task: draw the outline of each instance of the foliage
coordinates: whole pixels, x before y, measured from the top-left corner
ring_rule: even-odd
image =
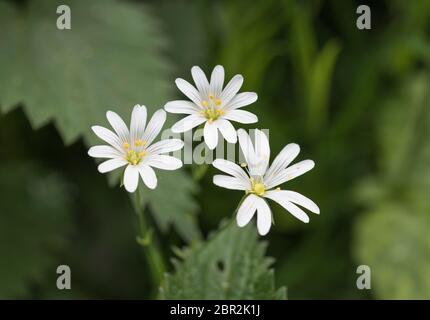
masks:
[[[174,260],[175,270],[174,275],[167,275],[160,291],[161,298],[166,299],[286,299],[285,287],[275,291],[273,270],[269,269],[274,260],[265,257],[266,244],[258,241],[258,236],[254,226],[249,226],[243,229],[238,228],[233,222],[222,224],[218,231],[210,235],[206,243],[200,243],[176,252],[181,260]]]
[[[31,287],[29,286],[46,280],[55,285],[56,273],[55,258],[54,254],[65,247],[67,234],[70,228],[70,220],[69,199],[67,187],[56,173],[33,164],[28,163],[4,164],[0,170],[0,189],[2,193],[2,200],[0,204],[0,253],[2,261],[0,265],[0,298],[22,298]],[[48,270],[50,275],[45,280],[45,275]]]

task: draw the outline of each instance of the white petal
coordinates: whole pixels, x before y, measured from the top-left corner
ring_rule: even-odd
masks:
[[[118,136],[110,130],[106,128],[99,126],[92,126],[92,129],[94,132],[98,137],[106,142],[111,145],[119,151],[122,152],[122,145],[120,140]]]
[[[258,117],[252,113],[244,110],[230,110],[226,112],[226,113],[222,118],[244,124],[249,124],[258,122]]]
[[[197,66],[193,66],[191,70],[192,76],[198,90],[202,99],[207,99],[207,98],[209,94],[209,83],[204,73],[201,68]]]
[[[174,124],[171,129],[173,133],[180,133],[188,131],[198,126],[206,121],[206,119],[200,115],[194,114],[192,114],[182,119]]]
[[[285,146],[277,156],[272,163],[265,175],[264,180],[266,183],[270,184],[271,180],[279,174],[283,170],[296,158],[300,151],[300,146],[294,143],[292,143]]]
[[[255,154],[254,147],[250,138],[247,132],[243,129],[239,129],[237,132],[240,147],[245,158],[245,160],[249,167],[252,167],[256,160]]]
[[[268,233],[271,227],[272,221],[272,214],[270,208],[267,203],[263,198],[258,198],[258,200],[256,204],[257,208],[257,229],[260,235],[264,236]]]
[[[221,95],[223,85],[224,81],[224,69],[221,65],[217,65],[213,70],[211,76],[210,82],[211,92],[215,97],[220,97]]]
[[[152,145],[148,147],[147,151],[151,154],[159,154],[166,153],[174,151],[179,150],[184,146],[184,142],[182,140],[178,139],[166,139],[155,143]]]
[[[249,188],[249,184],[246,184],[244,180],[242,179],[224,175],[215,175],[213,178],[213,183],[218,186],[221,187],[228,189],[235,190],[248,190]]]
[[[278,186],[285,182],[293,179],[305,173],[313,168],[315,164],[312,160],[306,160],[299,162],[291,166],[286,169],[280,171],[278,174],[268,181],[266,183],[268,189]]]
[[[236,164],[231,161],[223,159],[217,159],[213,161],[212,165],[216,168],[222,171],[235,177],[243,180],[248,183],[249,183],[249,177],[246,173],[240,166]]]
[[[216,124],[207,122],[206,123],[204,127],[204,140],[206,144],[211,150],[215,149],[218,143],[218,129]]]
[[[237,141],[237,136],[236,131],[232,124],[227,120],[223,119],[217,119],[216,123],[220,132],[227,142],[232,143],[236,143]]]
[[[115,158],[120,157],[123,155],[114,148],[110,146],[105,145],[101,145],[99,146],[94,146],[89,149],[88,154],[90,156],[96,158]]]
[[[122,119],[118,114],[112,111],[107,111],[106,116],[110,124],[122,142],[128,142],[130,134],[127,126]]]
[[[281,190],[277,193],[282,193],[285,198],[287,199],[291,202],[301,206],[310,211],[314,213],[319,214],[320,210],[318,206],[310,199],[297,192],[285,190]]]
[[[309,221],[309,218],[307,214],[301,209],[291,202],[290,201],[288,197],[281,191],[277,191],[273,190],[265,193],[264,197],[271,199],[279,204],[292,214],[294,216],[298,219],[306,223],[310,222]]]
[[[157,178],[153,169],[150,167],[146,165],[140,165],[138,168],[140,175],[143,181],[147,187],[151,189],[155,189],[157,185]]]
[[[243,83],[243,76],[241,75],[235,75],[226,86],[222,92],[220,96],[221,102],[225,105],[229,103],[231,99],[235,96],[240,89]]]
[[[249,194],[244,200],[240,206],[237,213],[236,218],[237,223],[239,227],[243,227],[247,225],[252,218],[257,208],[257,203],[260,199],[258,197],[252,194]]]
[[[125,169],[123,181],[125,188],[128,192],[135,192],[137,188],[138,184],[139,176],[139,170],[137,166],[129,165]]]
[[[147,110],[145,106],[135,105],[132,112],[131,118],[130,131],[130,135],[131,139],[130,143],[134,143],[135,140],[142,139],[145,130],[147,115]]]
[[[197,112],[199,112],[200,109],[192,102],[185,100],[174,100],[176,101],[171,101],[165,104],[164,109],[168,112],[178,114],[193,114]]]
[[[148,124],[143,135],[143,141],[148,145],[150,145],[155,138],[160,132],[166,120],[166,112],[162,109],[158,109],[154,114]]]
[[[257,94],[253,92],[244,92],[236,95],[225,107],[225,109],[230,110],[232,110],[240,108],[246,106],[255,102],[258,98]]]
[[[199,93],[194,86],[193,87],[190,83],[183,79],[179,78],[178,77],[175,81],[175,82],[179,90],[198,106],[202,105],[201,104],[201,98]]]
[[[128,163],[127,161],[121,158],[115,158],[103,162],[98,166],[98,170],[100,173],[104,173],[112,171],[125,165]]]
[[[148,157],[145,162],[145,165],[165,170],[174,170],[178,169],[182,167],[182,161],[176,157],[164,155],[151,155],[153,156],[148,156]]]
[[[268,139],[265,133],[261,130],[255,128],[255,143],[254,148],[255,150],[256,162],[254,165],[255,174],[259,175],[261,176],[265,174],[270,158],[270,147]]]

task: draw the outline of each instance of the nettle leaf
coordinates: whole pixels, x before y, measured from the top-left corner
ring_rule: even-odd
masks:
[[[273,259],[265,257],[266,244],[259,241],[255,226],[251,225],[244,228],[239,228],[233,223],[223,225],[217,232],[212,234],[206,242],[200,242],[183,250],[178,251],[181,260],[174,260],[175,271],[172,275],[167,274],[160,290],[160,297],[164,299],[286,299],[286,288],[275,290],[273,270],[269,268],[273,264]]]
[[[43,0],[17,3],[2,1],[0,5],[0,72],[0,103],[2,112],[6,112],[22,105],[33,126],[37,129],[53,119],[66,144],[73,142],[82,135],[87,141],[96,141],[90,130],[91,125],[97,124],[104,120],[106,109],[112,109],[127,117],[136,103],[148,105],[152,112],[163,104],[167,95],[167,74],[168,66],[159,51],[163,45],[164,39],[157,31],[158,27],[157,23],[142,5],[110,0],[83,1]],[[59,5],[68,5],[71,10],[71,30],[57,30],[57,17],[56,10]]]
[[[50,121],[54,122],[67,145],[83,135],[87,145],[100,144],[100,140],[91,132],[90,127],[95,124],[106,125],[105,112],[113,109],[125,119],[129,119],[132,108],[137,103],[147,105],[150,115],[167,100],[168,90],[174,84],[167,81],[169,67],[160,52],[164,45],[164,37],[157,32],[158,24],[142,5],[111,0],[69,1],[44,0],[23,2],[19,6],[9,2],[0,2],[0,111],[7,112],[19,106],[23,107],[33,127],[38,128]],[[166,229],[167,224],[172,223],[185,240],[196,236],[198,229],[191,215],[196,212],[196,203],[189,194],[196,188],[184,172],[169,172],[170,176],[162,181],[150,201],[157,221],[162,229]],[[58,30],[56,24],[57,20],[56,7],[61,4],[71,8],[71,30]],[[184,186],[173,193],[172,186],[178,182]],[[171,197],[173,206],[168,206]]]
[[[66,242],[64,237],[69,229],[70,221],[69,202],[66,187],[58,175],[42,169],[37,166],[28,164],[19,164],[7,165],[3,164],[0,170],[0,188],[1,192],[0,211],[0,298],[20,298],[25,296],[30,286],[43,281],[47,273],[51,274],[49,280],[55,287],[57,265],[62,263],[56,262],[55,253],[65,246]]]
[[[372,289],[378,298],[387,299],[430,299],[430,236],[428,232],[430,225],[430,219],[421,215],[417,215],[400,205],[386,204],[369,212],[361,218],[356,226],[355,254],[357,263],[368,265],[371,269]]]

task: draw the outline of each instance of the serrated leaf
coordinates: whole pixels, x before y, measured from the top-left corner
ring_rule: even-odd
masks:
[[[53,120],[66,143],[71,143],[82,135],[88,140],[95,139],[90,132],[90,126],[99,123],[103,120],[107,109],[113,109],[123,115],[129,114],[132,106],[138,103],[146,105],[153,110],[165,101],[167,90],[167,66],[159,52],[164,38],[157,32],[157,24],[143,6],[119,1],[105,0],[83,1],[44,0],[40,1],[28,1],[18,4],[5,1],[0,2],[0,71],[0,104],[2,112],[6,112],[22,104],[35,129]],[[71,30],[57,30],[57,17],[56,10],[58,5],[68,5],[71,10]]]
[[[169,226],[173,225],[175,229],[182,238],[188,242],[200,239],[201,235],[197,224],[196,217],[198,206],[195,200],[191,195],[197,193],[197,185],[187,176],[185,172],[180,170],[174,171],[167,171],[157,170],[158,186],[153,190],[146,188],[138,188],[143,200],[148,203],[154,218],[158,226],[163,232],[167,231]]]
[[[0,188],[1,192],[0,211],[0,298],[24,298],[29,287],[42,280],[46,272],[50,273],[50,280],[55,287],[56,275],[55,253],[65,245],[64,237],[69,227],[68,197],[64,185],[59,176],[51,172],[42,169],[37,166],[28,164],[19,164],[7,165],[3,164],[0,170]]]
[[[259,241],[256,231],[255,226],[240,228],[233,223],[221,227],[218,231],[211,235],[206,242],[196,244],[183,250],[181,261],[175,260],[175,273],[166,276],[160,291],[160,297],[164,299],[286,299],[285,288],[275,289],[273,272],[270,268],[274,260],[265,257],[266,246],[264,242]]]
[[[111,0],[73,1],[42,0],[25,2],[21,5],[0,1],[0,110],[6,112],[22,105],[33,127],[37,128],[53,120],[66,143],[71,143],[83,134],[88,145],[100,142],[89,129],[93,124],[106,124],[105,114],[108,109],[116,111],[125,119],[130,117],[131,109],[136,103],[145,104],[151,114],[165,102],[167,97],[167,72],[169,68],[159,52],[165,39],[157,31],[157,23],[142,5]],[[196,203],[189,194],[193,191],[192,181],[183,173],[171,172],[169,178],[161,178],[160,185],[150,202],[157,221],[162,229],[166,231],[168,223],[173,223],[184,239],[198,238],[196,224],[192,216],[196,210]],[[58,30],[56,24],[57,20],[56,9],[60,4],[69,6],[71,11],[71,30]],[[184,186],[173,193],[171,185],[177,182]],[[165,204],[172,193],[172,207]]]
[[[365,215],[356,226],[355,254],[357,263],[368,265],[371,269],[372,289],[378,298],[387,299],[430,299],[430,236],[428,232],[430,225],[429,218],[415,213],[399,205],[383,205]]]

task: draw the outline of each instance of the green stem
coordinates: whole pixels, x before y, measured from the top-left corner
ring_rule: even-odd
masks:
[[[143,247],[143,251],[149,268],[154,285],[154,293],[157,290],[163,279],[164,274],[165,270],[165,264],[162,256],[161,251],[157,243],[153,238],[153,232],[152,228],[148,227],[145,219],[144,208],[140,198],[140,194],[139,190],[136,190],[135,195],[135,209],[138,216],[139,224],[139,230],[140,234],[136,238],[137,242]]]

